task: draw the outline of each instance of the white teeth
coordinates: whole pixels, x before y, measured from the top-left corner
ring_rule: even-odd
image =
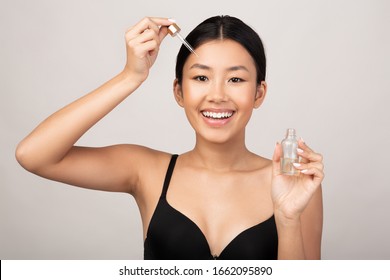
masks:
[[[217,112],[219,113],[213,112],[203,111],[202,114],[206,117],[216,119],[228,118],[232,116],[233,114],[233,112]]]

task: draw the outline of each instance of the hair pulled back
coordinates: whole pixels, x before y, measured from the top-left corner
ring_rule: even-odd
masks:
[[[265,80],[266,72],[266,58],[263,44],[258,34],[250,27],[238,18],[227,16],[215,16],[205,20],[189,33],[186,39],[193,47],[195,49],[208,41],[229,39],[235,41],[243,46],[248,52],[254,60],[257,73],[257,83],[259,84]],[[181,85],[182,81],[184,65],[190,53],[186,47],[182,45],[177,56],[175,73],[179,84]]]

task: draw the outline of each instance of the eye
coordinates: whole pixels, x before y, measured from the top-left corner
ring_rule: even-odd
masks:
[[[232,77],[234,78],[229,79],[229,82],[236,83],[243,82],[244,80],[240,78],[236,77]]]
[[[203,76],[199,75],[201,76],[195,76],[194,79],[201,82],[205,82],[209,79],[205,76]]]

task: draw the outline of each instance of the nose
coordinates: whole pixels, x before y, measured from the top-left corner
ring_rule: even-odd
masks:
[[[207,100],[210,102],[219,103],[227,101],[228,97],[226,93],[226,90],[223,82],[215,81],[209,89],[208,95],[207,96]]]

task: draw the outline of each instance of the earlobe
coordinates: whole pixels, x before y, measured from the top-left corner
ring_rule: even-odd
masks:
[[[181,86],[178,81],[178,79],[175,79],[173,84],[173,88],[174,94],[175,99],[179,106],[183,107],[183,98]]]
[[[263,102],[265,98],[267,90],[267,85],[265,81],[263,81],[257,86],[255,99],[254,106],[255,109],[259,108]]]

